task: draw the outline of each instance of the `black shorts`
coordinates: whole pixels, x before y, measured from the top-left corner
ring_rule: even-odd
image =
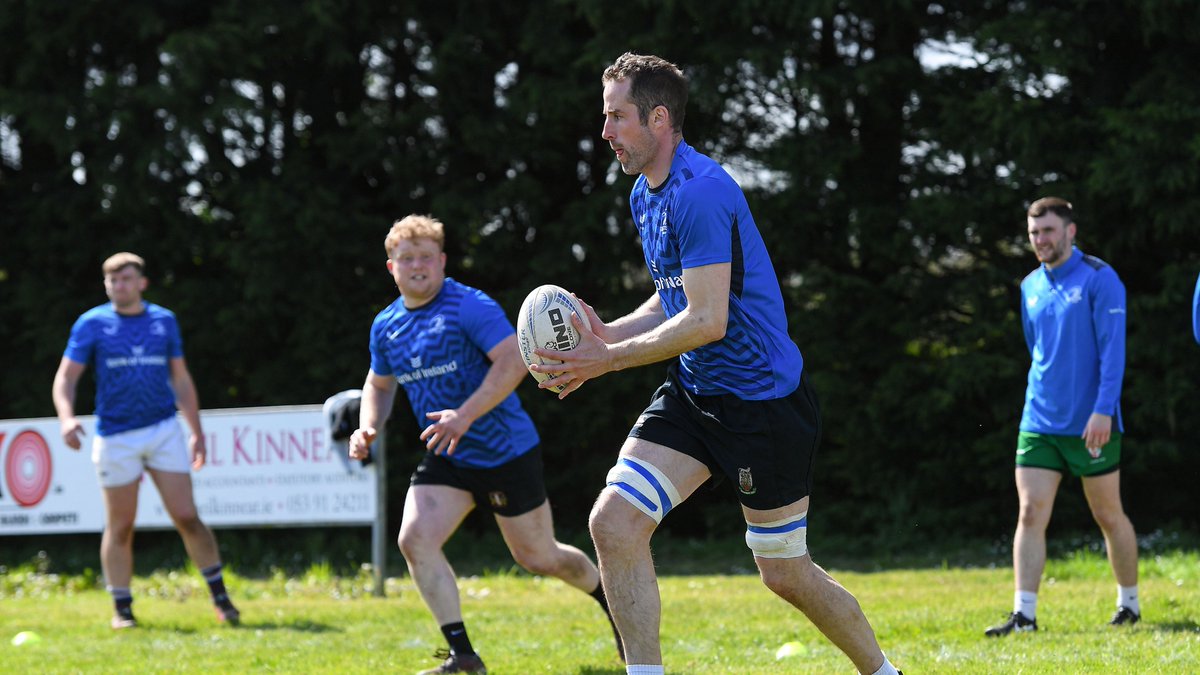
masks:
[[[543,474],[543,458],[539,444],[522,455],[504,464],[491,468],[475,469],[456,466],[443,456],[427,452],[411,477],[410,485],[443,485],[468,491],[473,495],[476,505],[488,509],[495,514],[510,517],[524,514],[542,505],[547,499]]]
[[[628,436],[662,445],[695,458],[709,467],[715,484],[727,476],[737,488],[739,501],[748,508],[766,510],[788,505],[810,494],[812,466],[822,433],[816,396],[803,373],[797,390],[784,398],[758,401],[742,399],[732,394],[706,396],[689,393],[678,381],[677,364],[672,364],[666,381],[655,393],[650,403]]]

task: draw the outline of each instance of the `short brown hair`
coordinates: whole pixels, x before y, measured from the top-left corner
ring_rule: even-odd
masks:
[[[440,248],[444,248],[444,227],[443,223],[429,215],[411,214],[402,219],[395,221],[385,239],[385,250],[390,258],[393,250],[401,240],[410,240],[420,238],[427,238],[433,240]]]
[[[1027,212],[1027,216],[1035,218],[1043,216],[1048,212],[1058,216],[1062,220],[1064,225],[1073,223],[1073,208],[1070,202],[1058,197],[1051,196],[1038,199],[1031,204]]]
[[[119,252],[106,259],[102,265],[102,271],[105,276],[115,273],[126,267],[134,267],[139,274],[144,274],[145,263],[143,258],[131,252]]]
[[[651,55],[642,55],[626,52],[603,71],[602,84],[625,80],[629,80],[629,98],[637,108],[641,125],[647,124],[650,112],[659,105],[664,106],[670,115],[673,130],[678,133],[682,132],[688,98],[688,80],[679,67],[659,57]]]

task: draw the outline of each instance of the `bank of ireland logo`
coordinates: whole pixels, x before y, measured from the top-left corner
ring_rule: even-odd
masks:
[[[414,368],[420,368],[422,363],[421,356],[417,355],[410,358],[410,367]]]
[[[3,464],[4,474],[4,482],[12,498],[22,507],[32,507],[41,502],[48,492],[52,476],[52,463],[50,449],[40,434],[32,430],[26,430],[17,434],[8,446]],[[0,448],[4,447],[5,434],[0,432]]]

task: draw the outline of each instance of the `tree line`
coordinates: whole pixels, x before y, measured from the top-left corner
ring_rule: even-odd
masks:
[[[629,311],[652,292],[627,208],[631,178],[621,174],[600,134],[600,72],[624,50],[656,54],[682,65],[692,82],[684,138],[724,163],[743,184],[783,284],[790,324],[823,405],[825,437],[816,468],[813,528],[899,539],[954,534],[1008,537],[1016,507],[1012,464],[1028,359],[1019,324],[1019,280],[1037,265],[1025,241],[1024,209],[1035,198],[1055,193],[1075,203],[1081,248],[1113,264],[1128,289],[1129,335],[1124,393],[1126,506],[1140,531],[1200,525],[1190,498],[1200,467],[1200,348],[1190,338],[1189,304],[1200,263],[1200,85],[1186,64],[1200,62],[1200,16],[1185,0],[989,2],[719,0],[711,3],[490,2],[215,2],[37,3],[0,0],[0,328],[4,356],[0,412],[6,418],[54,415],[48,389],[73,319],[104,299],[99,264],[112,251],[134,250],[148,259],[149,299],[177,311],[204,408],[310,403],[363,383],[370,321],[397,292],[384,271],[383,237],[394,218],[430,212],[448,224],[449,275],[490,292],[513,317],[527,291],[548,281],[569,287],[610,319]],[[518,390],[543,435],[550,492],[562,523],[581,525],[626,432],[665,371],[654,365],[600,379],[561,403],[526,383]],[[727,485],[699,495],[669,526],[688,535],[737,531]],[[399,401],[391,428],[395,496],[419,457],[415,423]],[[1055,523],[1085,527],[1087,508],[1064,495]]]

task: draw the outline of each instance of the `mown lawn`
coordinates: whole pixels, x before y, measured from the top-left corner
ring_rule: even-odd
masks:
[[[0,673],[84,672],[194,673],[279,672],[312,673],[409,673],[436,664],[431,655],[443,641],[408,577],[390,579],[387,598],[371,597],[369,576],[339,577],[326,565],[316,565],[302,575],[249,579],[230,574],[229,584],[244,612],[244,626],[235,629],[216,625],[200,582],[193,570],[161,571],[135,579],[136,610],[142,626],[116,634],[107,627],[110,602],[91,575],[63,576],[40,573],[30,563],[0,572]],[[1106,563],[1097,551],[1081,551],[1050,561],[1038,611],[1042,631],[995,641],[983,638],[981,629],[1001,619],[1011,604],[1011,572],[1008,568],[914,568],[871,572],[831,571],[859,598],[892,660],[908,673],[1200,673],[1200,553],[1184,550],[1143,556],[1140,585],[1145,619],[1133,629],[1117,630],[1104,625],[1114,609],[1115,587]],[[763,588],[752,574],[665,575],[662,579],[664,653],[669,673],[853,673],[852,665],[799,615]],[[501,570],[462,579],[464,615],[474,641],[493,674],[553,673],[587,675],[623,673],[599,608],[591,599],[559,582]],[[793,640],[804,644],[804,653],[781,660],[774,658],[779,645]],[[21,630],[39,633],[41,642],[12,647],[9,640]]]

